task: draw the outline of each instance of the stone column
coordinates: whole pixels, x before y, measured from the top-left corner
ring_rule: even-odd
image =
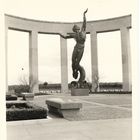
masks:
[[[130,48],[130,44],[129,29],[125,27],[123,28],[121,28],[121,41],[122,57],[122,68],[123,84],[123,91],[129,91],[133,90],[131,88],[132,85],[131,84],[131,61]]]
[[[68,71],[67,56],[67,40],[61,37],[60,38],[60,43],[61,57],[61,93],[68,93]]]
[[[92,80],[92,91],[96,91],[95,90],[97,79],[95,78],[98,78],[98,58],[97,43],[97,32],[96,31],[92,31],[90,34],[91,42],[91,66]]]
[[[8,28],[6,20],[5,23],[5,76],[6,80],[5,78],[6,88],[6,94],[8,94]]]
[[[6,101],[5,101],[6,87],[7,86],[6,83],[7,83],[6,80],[6,75],[7,77],[6,70],[6,55],[4,54],[8,53],[6,51],[5,40],[7,39],[5,35],[5,24],[4,5],[2,5],[3,3],[1,4],[2,8],[1,6],[0,19],[0,115],[1,113],[0,118],[1,125],[0,132],[0,139],[2,140],[6,140],[7,137],[6,136],[7,127],[6,126]]]
[[[38,79],[38,32],[36,31],[31,31],[29,35],[29,80],[30,90],[32,93],[36,93],[39,92]]]

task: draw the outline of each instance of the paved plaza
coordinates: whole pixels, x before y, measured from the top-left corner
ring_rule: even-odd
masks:
[[[78,115],[74,117],[71,115],[65,119],[48,113],[48,118],[46,119],[31,120],[23,121],[19,121],[7,122],[7,140],[46,140],[50,139],[51,140],[132,140],[132,107],[131,94],[91,94],[88,96],[74,96],[59,94],[55,93],[54,95],[49,95],[35,96],[33,102],[47,109],[47,105],[45,104],[45,100],[49,98],[55,98],[53,97],[63,98],[67,98],[74,99],[81,102],[83,106]]]

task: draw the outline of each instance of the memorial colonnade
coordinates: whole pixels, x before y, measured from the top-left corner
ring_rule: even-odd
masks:
[[[58,33],[65,34],[70,33],[72,32],[72,28],[74,24],[81,26],[82,22],[69,23],[59,22],[52,22],[35,20],[18,17],[9,15],[5,15],[5,34],[6,56],[6,82],[7,92],[8,90],[8,61],[7,57],[8,43],[8,29],[29,32],[29,82],[31,90],[34,93],[39,91],[38,80],[38,33],[51,34],[60,34]],[[97,34],[100,33],[105,32],[120,31],[121,39],[122,61],[122,68],[123,90],[126,91],[131,91],[131,64],[130,47],[130,43],[129,30],[131,27],[131,15],[129,15],[125,16],[103,20],[93,21],[88,21],[87,24],[87,31],[90,35],[91,45],[91,60],[92,86],[94,90],[94,76],[98,76],[98,62],[97,43]],[[64,93],[68,93],[68,74],[67,53],[67,40],[60,37],[60,43],[61,55],[60,53],[61,61],[61,92]]]

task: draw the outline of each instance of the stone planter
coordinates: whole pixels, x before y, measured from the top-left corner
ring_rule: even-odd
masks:
[[[72,88],[71,91],[71,95],[74,96],[89,96],[89,89],[85,88]]]
[[[8,101],[17,100],[17,96],[15,95],[6,95],[6,101]]]
[[[22,93],[23,99],[23,100],[30,101],[34,99],[34,93]]]

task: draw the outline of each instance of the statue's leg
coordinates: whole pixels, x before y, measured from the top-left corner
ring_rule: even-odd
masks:
[[[77,52],[76,58],[76,62],[77,68],[79,64],[83,55],[84,49],[83,47],[82,49],[78,49]]]
[[[75,47],[73,51],[72,58],[72,64],[73,76],[76,80],[78,76],[78,71],[81,73],[80,69],[79,71],[80,65],[79,64],[83,55],[84,49],[85,48],[80,48],[80,49],[76,47]],[[81,74],[80,75],[81,77]]]
[[[82,58],[84,50],[84,48],[80,49],[79,48],[78,52],[76,64],[79,72],[80,72],[80,77],[78,81],[80,82],[78,83],[81,83],[85,81],[85,72],[84,68],[80,65],[80,62]]]
[[[77,63],[76,63],[78,52],[77,53],[77,48],[75,47],[73,51],[72,58],[72,64],[73,76],[76,80],[78,76],[78,74]]]

